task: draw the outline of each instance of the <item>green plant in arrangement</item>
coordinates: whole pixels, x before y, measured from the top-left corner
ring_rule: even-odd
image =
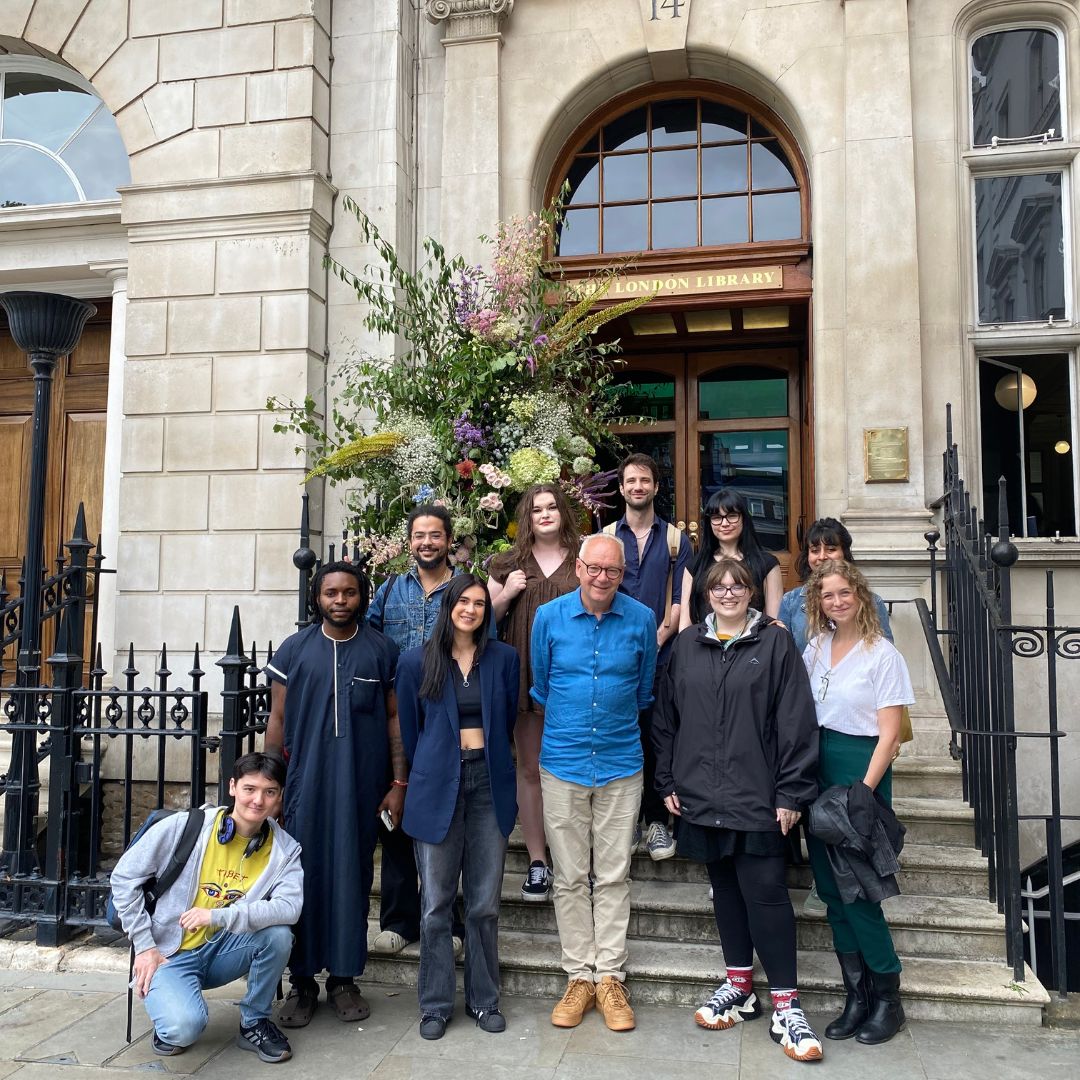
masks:
[[[422,266],[411,273],[354,200],[345,196],[342,207],[358,219],[362,242],[373,247],[377,258],[358,275],[328,256],[327,267],[366,304],[365,327],[396,344],[394,356],[359,355],[340,365],[331,385],[325,418],[310,395],[302,403],[271,398],[266,406],[280,414],[274,430],[302,435],[314,460],[307,478],[321,477],[345,486],[345,501],[377,574],[405,566],[404,518],[415,505],[432,500],[446,506],[454,522],[456,562],[476,566],[512,540],[514,507],[521,492],[534,482],[560,482],[585,516],[606,506],[613,477],[596,466],[597,449],[620,449],[610,426],[622,418],[612,372],[618,360],[618,342],[595,343],[596,330],[651,299],[648,295],[601,307],[613,275],[569,282],[544,262],[544,252],[559,221],[558,207],[500,224],[494,239],[484,238],[493,253],[487,269],[449,256],[434,239],[424,240]]]

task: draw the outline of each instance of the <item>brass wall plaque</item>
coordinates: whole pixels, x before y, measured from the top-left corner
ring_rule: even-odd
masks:
[[[891,428],[864,429],[864,467],[865,483],[893,482],[905,482],[909,480],[909,463],[908,428]]]

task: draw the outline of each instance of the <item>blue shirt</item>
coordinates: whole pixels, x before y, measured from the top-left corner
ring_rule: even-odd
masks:
[[[801,585],[784,593],[777,618],[785,625],[792,634],[800,654],[804,651],[808,642],[808,626],[804,595],[805,585]],[[881,625],[883,634],[888,641],[893,641],[888,610],[882,598],[876,594],[871,594]]]
[[[667,616],[667,588],[671,558],[667,540],[668,523],[655,516],[640,559],[637,538],[623,516],[616,524],[615,535],[622,542],[625,556],[625,570],[620,590],[651,609],[658,628]],[[671,604],[676,605],[681,603],[683,571],[688,567],[693,552],[686,535],[679,531],[679,546],[672,577]],[[658,658],[658,665],[665,664],[677,634],[672,634],[665,643]]]
[[[611,609],[599,620],[584,608],[579,589],[540,606],[534,618],[531,639],[532,680],[531,696],[545,708],[540,765],[560,780],[595,788],[632,775],[644,767],[637,715],[651,703],[656,661],[656,624],[651,609],[620,593],[614,595]]]

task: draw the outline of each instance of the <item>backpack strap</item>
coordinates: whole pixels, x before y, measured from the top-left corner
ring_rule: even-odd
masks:
[[[667,578],[664,621],[662,625],[665,629],[670,626],[671,620],[674,574],[679,552],[681,537],[680,530],[672,523],[668,521],[666,535],[669,552],[669,565]]]
[[[152,894],[155,903],[176,882],[187,863],[199,838],[205,819],[203,811],[196,806],[187,811],[187,818],[179,841],[163,871],[154,884]]]
[[[616,530],[617,522],[613,522],[603,527],[602,532],[603,534],[615,536],[616,534]]]

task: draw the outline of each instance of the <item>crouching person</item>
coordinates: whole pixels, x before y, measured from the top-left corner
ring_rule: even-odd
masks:
[[[152,914],[146,908],[143,885],[163,873],[181,838],[187,814],[175,814],[154,824],[118,861],[111,878],[113,900],[124,929],[135,947],[134,986],[154,1025],[151,1045],[159,1056],[179,1055],[199,1038],[209,1018],[202,992],[246,976],[247,992],[240,1002],[240,1027],[236,1045],[256,1053],[263,1062],[276,1063],[291,1058],[290,1043],[270,1019],[273,999],[292,947],[291,927],[301,913],[303,888],[300,847],[277,823],[285,780],[285,764],[276,754],[250,753],[237,759],[229,786],[232,806],[206,809],[200,836],[177,879],[158,899]]]

